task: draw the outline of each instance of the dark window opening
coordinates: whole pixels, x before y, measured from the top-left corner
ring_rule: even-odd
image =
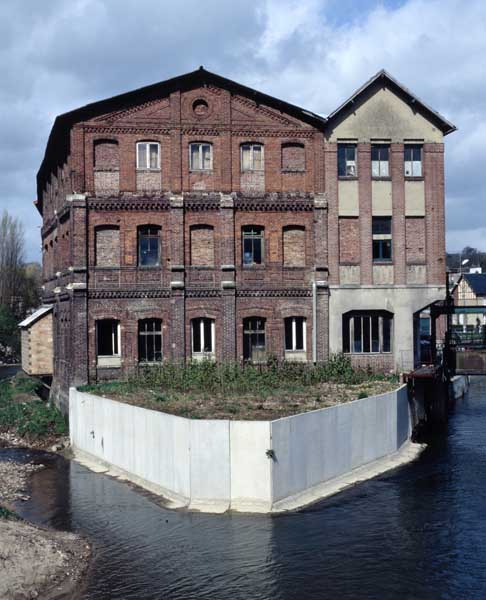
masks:
[[[139,321],[138,330],[138,346],[139,362],[158,362],[162,361],[162,321],[159,319],[145,319]]]
[[[338,177],[357,177],[356,158],[356,144],[338,144]]]
[[[243,320],[243,354],[245,360],[256,362],[263,362],[266,358],[266,350],[265,329],[266,321],[264,318],[256,317],[252,317]]]
[[[393,315],[384,312],[374,311],[367,313],[357,311],[343,315],[343,352],[348,353],[387,353],[391,352],[392,342],[392,327]]]
[[[119,348],[119,321],[111,319],[105,319],[97,321],[97,356],[111,356],[115,357],[120,355]]]
[[[214,354],[214,335],[215,323],[213,319],[205,318],[196,318],[191,321],[191,332],[192,354]]]
[[[242,233],[242,239],[243,265],[248,266],[263,264],[264,240],[264,228],[257,226],[244,226]]]
[[[160,263],[160,227],[154,226],[145,226],[138,229],[138,262],[139,266],[149,267],[150,266],[158,266]]]
[[[303,317],[290,317],[285,319],[285,351],[306,351],[306,319]]]
[[[380,262],[390,262],[392,259],[392,222],[391,217],[372,217],[372,243],[373,261]]]

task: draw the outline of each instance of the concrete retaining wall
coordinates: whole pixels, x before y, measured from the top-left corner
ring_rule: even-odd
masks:
[[[114,474],[122,475],[166,497],[173,507],[185,507],[211,512],[234,510],[265,512],[286,508],[289,500],[292,506],[309,502],[309,491],[399,451],[409,439],[411,430],[407,391],[405,386],[393,392],[269,422],[257,421],[192,420],[125,404],[70,389],[70,437],[75,454],[103,465]],[[319,488],[318,496],[327,495]]]

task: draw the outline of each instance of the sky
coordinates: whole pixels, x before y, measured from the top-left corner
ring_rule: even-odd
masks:
[[[36,197],[35,178],[55,116],[83,105],[196,69],[199,65],[241,83],[323,115],[328,115],[379,69],[384,68],[409,89],[459,128],[446,138],[446,177],[447,251],[456,251],[467,245],[486,250],[486,111],[486,2],[482,0],[266,0],[250,3],[215,0],[59,0],[17,0],[0,4],[0,207],[21,219],[26,231],[26,260],[40,260],[40,217],[32,203]]]

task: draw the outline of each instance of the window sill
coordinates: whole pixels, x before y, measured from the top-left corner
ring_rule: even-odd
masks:
[[[97,356],[97,368],[121,368],[121,357],[113,356]]]
[[[105,167],[94,167],[94,172],[108,172],[119,173],[119,168],[111,167],[112,168],[108,167],[104,168]]]
[[[424,181],[424,176],[404,176],[405,181]]]
[[[153,172],[158,173],[156,172],[161,172],[161,168],[137,168],[136,171],[138,173]]]
[[[372,176],[372,181],[390,181],[393,179],[390,176],[384,177],[379,176],[375,177]]]
[[[154,270],[161,269],[161,265],[159,264],[157,265],[137,265],[137,269],[144,270],[142,271],[149,270]]]
[[[213,174],[213,169],[190,169],[189,172],[192,173],[196,173],[208,174]]]
[[[283,265],[283,270],[286,271],[293,271],[291,272],[298,271],[303,271],[307,268],[306,267],[305,265],[299,266]]]
[[[263,270],[265,269],[265,265],[263,264],[243,264],[242,267],[243,270]]]
[[[338,180],[343,181],[356,181],[358,180],[358,176],[338,176]]]
[[[246,169],[240,171],[240,174],[253,173],[265,174],[264,173],[264,169]]]
[[[140,361],[138,364],[139,367],[156,367],[161,365],[163,361],[163,359],[162,359],[158,361],[145,362],[147,361]]]
[[[386,265],[391,266],[393,266],[394,265],[393,260],[373,260],[373,265],[380,266]]]
[[[281,173],[286,174],[303,174],[306,172],[305,169],[281,169]]]
[[[193,271],[214,271],[215,269],[215,267],[214,266],[194,265],[190,265],[188,268]]]

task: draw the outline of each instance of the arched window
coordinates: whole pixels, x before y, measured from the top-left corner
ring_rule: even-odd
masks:
[[[245,143],[240,146],[241,158],[241,172],[250,171],[262,171],[264,168],[264,148],[262,144],[258,143]]]
[[[120,262],[120,234],[118,226],[107,225],[105,226],[100,226],[95,229],[95,262],[96,266],[105,267],[110,267],[119,266]]]
[[[139,142],[136,144],[137,154],[136,152],[137,160],[137,169],[145,170],[156,169],[160,169],[160,144],[157,142],[150,142]]]
[[[244,266],[250,266],[263,264],[264,260],[264,227],[255,225],[247,225],[242,228],[242,260]]]
[[[189,151],[190,171],[203,171],[212,170],[213,166],[212,144],[207,142],[197,142],[189,144]]]
[[[193,225],[190,229],[190,247],[191,265],[196,266],[205,266],[210,267],[214,266],[214,231],[212,226],[206,225]]]
[[[147,319],[139,320],[138,325],[138,350],[139,362],[148,363],[158,362],[162,361],[162,320],[154,318],[152,319]]]
[[[152,267],[160,265],[160,234],[161,228],[152,224],[138,227],[138,265],[144,267]]]
[[[117,170],[119,167],[119,149],[118,142],[114,140],[96,140],[94,143],[94,165],[97,170]]]
[[[285,267],[305,267],[306,261],[305,232],[305,227],[301,226],[287,226],[283,228],[283,263]]]
[[[243,353],[244,359],[254,362],[263,362],[266,358],[266,341],[265,337],[266,319],[261,317],[250,317],[243,320]]]
[[[193,359],[214,358],[215,333],[215,322],[213,319],[205,318],[196,318],[191,320],[191,350]]]
[[[387,311],[351,311],[343,315],[343,352],[348,353],[387,353],[391,352],[392,342],[393,314]]]
[[[282,144],[281,153],[281,165],[282,171],[299,172],[305,171],[305,148],[304,144],[291,142]]]

